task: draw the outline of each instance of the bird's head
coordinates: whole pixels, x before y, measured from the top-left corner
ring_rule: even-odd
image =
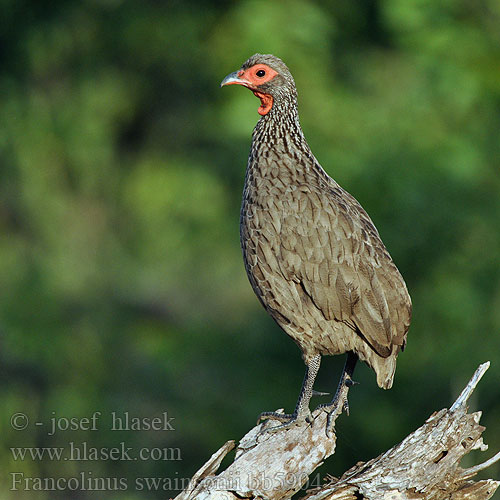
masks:
[[[220,86],[235,84],[243,85],[252,91],[261,101],[261,105],[258,110],[259,114],[263,116],[270,112],[273,106],[278,106],[282,103],[290,101],[290,98],[296,100],[296,92],[294,80],[290,72],[281,59],[270,54],[255,54],[247,60],[238,71],[231,73],[225,77]]]

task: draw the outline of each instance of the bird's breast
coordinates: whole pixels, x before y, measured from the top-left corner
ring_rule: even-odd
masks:
[[[324,258],[324,248],[330,245],[328,233],[334,222],[330,207],[325,207],[323,199],[313,187],[316,180],[308,177],[308,168],[297,168],[292,159],[285,156],[279,163],[270,155],[253,164],[249,163],[243,195],[240,230],[242,247],[248,273],[252,273],[255,266],[271,263],[276,267],[276,272],[285,272],[288,278],[294,275],[300,263],[300,259]]]

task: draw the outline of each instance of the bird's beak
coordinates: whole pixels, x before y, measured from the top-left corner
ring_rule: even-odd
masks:
[[[221,83],[220,86],[221,87],[232,84],[239,84],[248,87],[251,83],[239,77],[243,74],[242,70],[238,70],[238,71],[233,72],[226,76]]]

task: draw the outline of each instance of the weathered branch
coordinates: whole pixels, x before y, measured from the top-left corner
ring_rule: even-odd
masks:
[[[487,450],[481,436],[484,429],[479,423],[481,412],[467,414],[467,401],[489,365],[488,361],[479,367],[466,387],[450,409],[444,409],[434,413],[424,424],[400,443],[378,457],[366,463],[360,463],[349,470],[339,479],[332,478],[324,485],[304,496],[309,500],[373,500],[377,499],[392,500],[420,499],[425,500],[485,500],[491,497],[500,483],[494,480],[472,481],[474,474],[500,460],[500,452],[482,464],[463,470],[459,465],[461,458],[473,449]],[[329,438],[326,434],[326,412],[319,410],[313,413],[313,422],[273,433],[261,431],[276,424],[268,422],[258,425],[246,434],[238,445],[233,463],[225,470],[215,475],[224,456],[234,448],[234,441],[227,441],[193,477],[187,489],[177,496],[176,500],[288,499],[307,482],[310,474],[327,458],[334,453],[336,440],[334,434]],[[347,397],[347,389],[343,397]]]

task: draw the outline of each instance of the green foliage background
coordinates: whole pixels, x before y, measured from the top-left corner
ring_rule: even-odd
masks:
[[[327,171],[356,197],[370,214],[407,282],[415,307],[406,351],[400,356],[393,390],[378,390],[373,373],[363,365],[356,374],[361,384],[351,391],[351,416],[338,419],[338,451],[321,472],[335,474],[390,447],[424,421],[433,411],[449,405],[481,361],[493,363],[475,394],[472,407],[482,410],[489,452],[472,455],[464,466],[481,461],[500,449],[500,23],[498,0],[468,1],[379,0],[203,1],[102,0],[72,1],[1,0],[0,5],[0,402],[1,477],[0,499],[108,498],[133,500],[174,497],[175,491],[138,491],[135,477],[170,478],[189,478],[224,441],[241,437],[262,410],[293,409],[305,369],[298,349],[267,316],[254,297],[243,270],[238,237],[239,204],[251,132],[257,120],[258,100],[243,88],[218,89],[220,80],[255,52],[273,53],[283,58],[296,78],[303,129],[315,154]],[[100,448],[114,446],[180,448],[182,460],[110,461],[13,460],[10,446],[66,447],[70,441]],[[21,491],[12,492],[12,471],[28,477],[71,477],[90,472],[95,477],[126,478],[127,491]],[[110,432],[112,411],[141,417],[174,416],[174,432]],[[50,417],[90,417],[96,410],[102,413],[98,431],[67,431],[48,436]],[[334,391],[343,359],[325,361],[315,388]],[[9,423],[14,412],[25,412],[31,423],[25,431],[15,431]],[[500,478],[498,463],[484,476]]]

